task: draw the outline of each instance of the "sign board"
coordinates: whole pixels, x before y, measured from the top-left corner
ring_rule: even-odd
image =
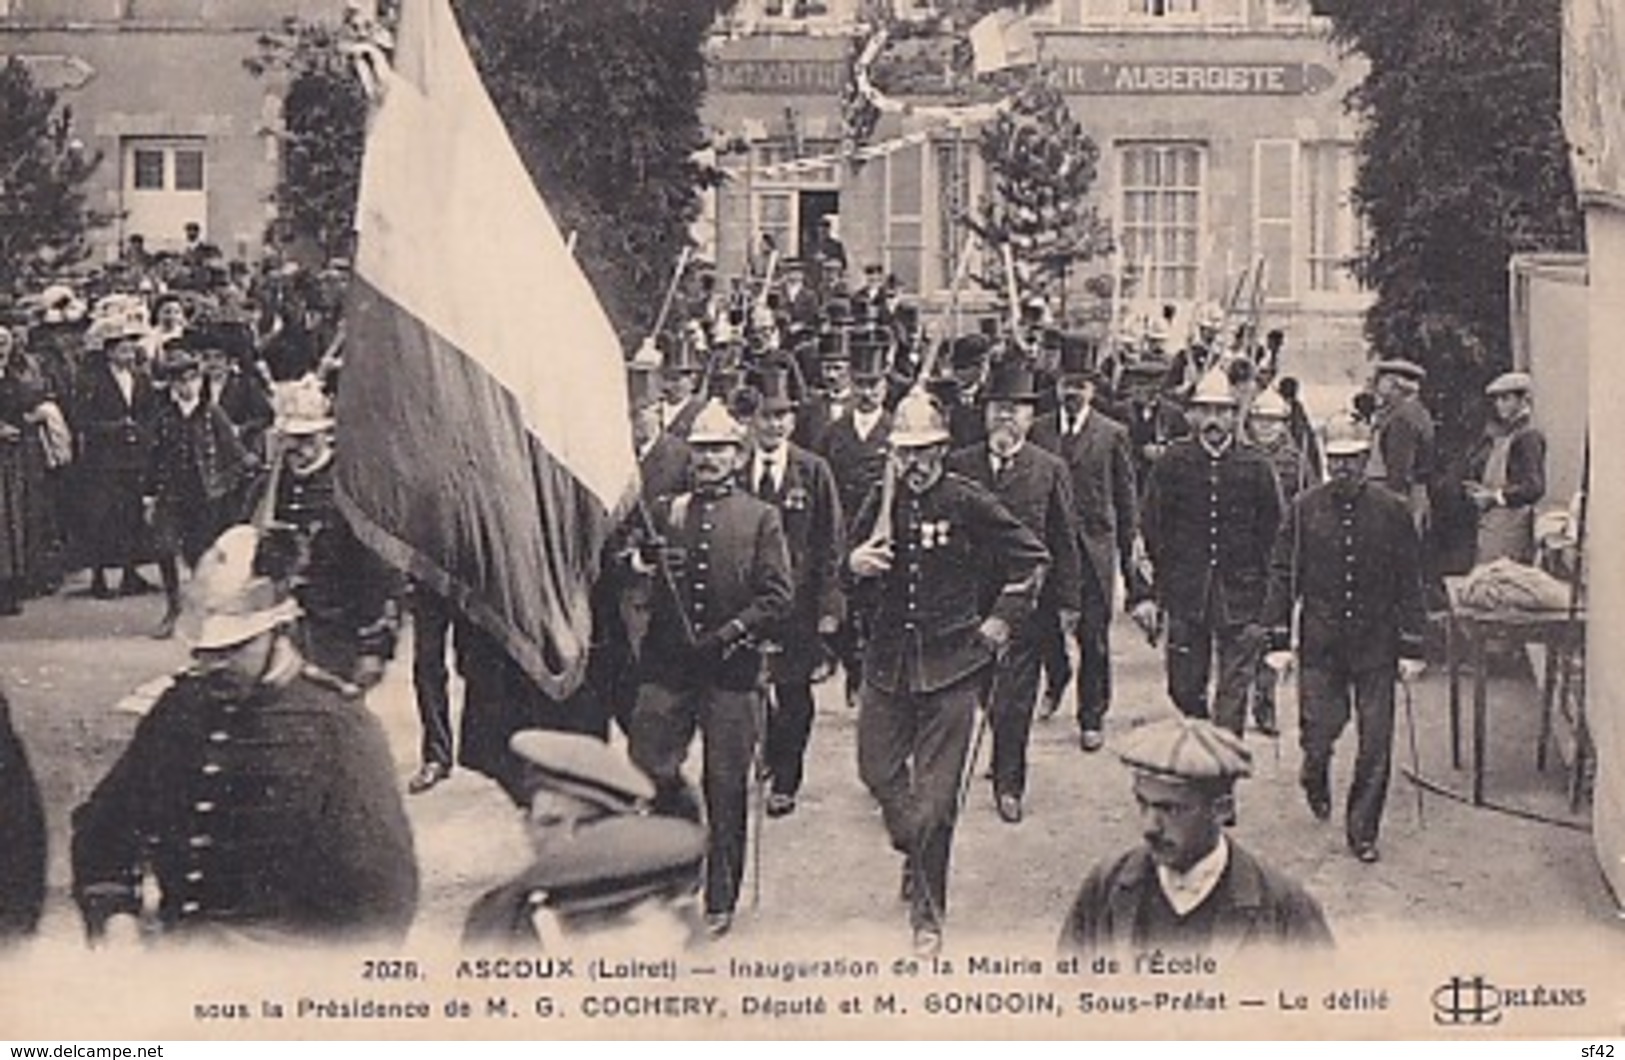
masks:
[[[39,88],[54,91],[76,90],[85,86],[96,74],[95,67],[78,56],[55,54],[19,54],[12,57],[23,63]]]

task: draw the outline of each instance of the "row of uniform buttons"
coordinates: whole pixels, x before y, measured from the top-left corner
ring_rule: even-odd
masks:
[[[690,605],[696,633],[703,633],[705,629],[705,597],[709,564],[709,534],[713,530],[712,513],[715,501],[708,497],[700,497],[701,507],[699,529],[699,539],[696,545],[697,558],[694,563],[695,575],[691,584]]]
[[[1353,498],[1340,500],[1340,524],[1342,532],[1344,568],[1344,618],[1351,621],[1354,616],[1355,560],[1353,526],[1354,507]]]
[[[922,519],[917,500],[911,496],[908,508],[908,525],[907,546],[908,560],[906,574],[906,618],[904,624],[905,631],[912,632],[917,628],[917,593],[920,574],[920,563],[919,556]]]
[[[215,756],[217,751],[231,742],[231,734],[227,726],[240,709],[236,703],[226,701],[216,705],[222,716],[206,736],[208,747],[199,771],[211,785],[219,784],[218,778],[224,773],[224,766]],[[200,831],[188,837],[188,868],[184,875],[186,882],[193,885],[201,884],[206,879],[201,859],[215,846],[214,837],[207,831]],[[219,805],[214,799],[204,797],[196,800],[192,805],[193,820],[205,827]],[[183,916],[195,915],[203,909],[201,903],[195,899],[188,898],[181,903],[180,910]]]
[[[1218,556],[1219,546],[1218,540],[1219,530],[1219,459],[1209,454],[1209,491],[1210,568],[1215,569],[1219,566]]]

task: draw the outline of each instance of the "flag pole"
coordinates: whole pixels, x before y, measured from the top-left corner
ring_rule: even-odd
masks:
[[[675,298],[677,289],[687,268],[691,254],[691,248],[685,244],[681,251],[666,290],[661,307],[650,333],[651,337],[658,335],[663,331]],[[570,246],[573,252],[573,241]],[[572,241],[575,235],[572,231]]]

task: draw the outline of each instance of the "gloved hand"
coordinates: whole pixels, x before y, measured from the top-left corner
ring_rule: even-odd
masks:
[[[376,655],[364,654],[357,657],[354,673],[354,683],[360,686],[363,690],[371,688],[379,683],[383,676],[385,668],[385,662],[383,658]]]
[[[849,559],[849,566],[853,573],[860,577],[876,577],[884,574],[891,569],[893,552],[889,546],[879,546],[863,543],[852,550]]]
[[[1427,668],[1426,662],[1420,659],[1403,658],[1399,660],[1399,679],[1407,684],[1413,683],[1420,678]]]
[[[1264,656],[1264,663],[1278,675],[1283,675],[1293,667],[1295,660],[1294,652],[1287,650],[1277,650],[1268,652]]]
[[[1062,608],[1058,614],[1059,623],[1063,634],[1069,637],[1075,634],[1081,620],[1080,611],[1076,609]]]
[[[985,619],[978,628],[978,634],[990,648],[996,656],[1001,656],[1008,647],[1011,633],[1008,623],[1001,617],[994,615]]]
[[[1130,613],[1132,619],[1145,635],[1149,644],[1155,647],[1160,641],[1162,630],[1162,616],[1160,610],[1154,601],[1147,599],[1137,603],[1131,608]]]
[[[838,617],[833,615],[825,615],[820,617],[817,628],[818,635],[826,637],[833,636],[840,630],[840,621]]]
[[[725,658],[735,650],[746,633],[745,627],[737,620],[731,620],[723,625],[701,636],[696,644],[696,649],[703,654],[713,654]]]

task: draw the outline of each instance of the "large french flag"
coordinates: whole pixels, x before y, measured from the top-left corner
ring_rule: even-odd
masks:
[[[383,96],[368,130],[358,211],[359,245],[348,311],[345,366],[336,406],[338,495],[341,509],[365,544],[450,599],[503,644],[514,660],[556,699],[568,696],[582,680],[591,633],[589,594],[602,542],[637,496],[637,469],[630,433],[621,352],[614,331],[525,169],[479,77],[448,0],[406,0],[392,71],[379,71]]]

